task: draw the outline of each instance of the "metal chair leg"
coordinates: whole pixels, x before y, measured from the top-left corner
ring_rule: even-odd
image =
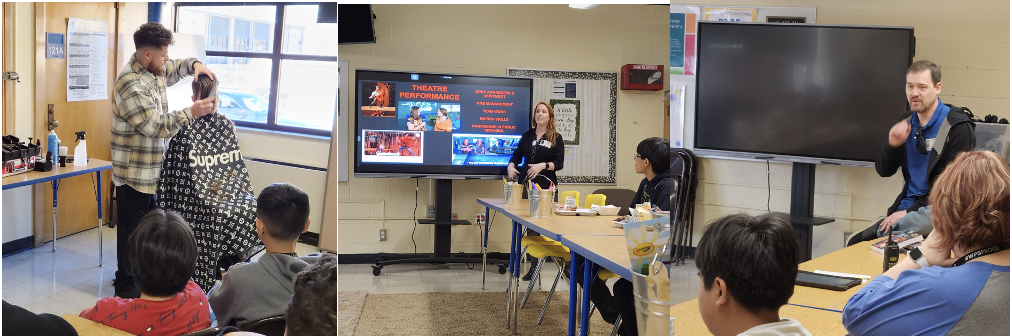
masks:
[[[560,271],[553,282],[552,286],[548,294],[548,296],[539,314],[536,324],[540,325],[542,321],[547,308],[554,293],[557,285],[564,272]]]
[[[533,277],[531,282],[530,280],[527,291],[521,301],[520,306],[521,309],[524,308],[526,302],[533,288],[535,281],[539,277],[541,269],[544,263],[544,258],[540,258],[537,263],[535,267]]]
[[[595,310],[596,306],[597,305],[592,302],[590,307],[589,314],[588,312],[587,316],[592,316]]]

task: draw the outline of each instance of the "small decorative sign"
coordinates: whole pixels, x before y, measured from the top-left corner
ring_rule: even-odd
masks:
[[[65,34],[57,33],[52,33],[46,32],[46,58],[52,58],[65,59]]]

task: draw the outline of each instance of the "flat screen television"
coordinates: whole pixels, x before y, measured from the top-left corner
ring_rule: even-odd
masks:
[[[700,156],[864,166],[871,166],[887,142],[888,131],[908,108],[905,96],[905,73],[912,61],[914,46],[913,27],[897,27],[791,24],[699,22],[693,149]]]
[[[532,78],[527,78],[371,70],[356,70],[355,154],[354,175],[359,177],[472,178],[497,178],[506,174],[505,170],[523,132],[529,130],[532,110]]]

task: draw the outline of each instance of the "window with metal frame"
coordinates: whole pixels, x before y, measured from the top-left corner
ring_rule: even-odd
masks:
[[[335,23],[317,23],[318,3],[227,3],[177,2],[173,31],[187,33],[205,32],[206,65],[219,79],[220,112],[234,121],[237,126],[312,135],[331,136],[337,105],[337,28]]]

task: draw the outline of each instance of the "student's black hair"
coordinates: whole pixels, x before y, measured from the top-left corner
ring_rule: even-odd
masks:
[[[329,336],[334,335],[337,325],[336,317],[337,311],[337,278],[336,255],[329,253],[325,253],[318,259],[317,263],[309,266],[297,275],[294,281],[294,293],[285,313],[286,326],[288,335],[312,336]]]
[[[174,41],[172,32],[157,22],[148,22],[141,25],[135,32],[133,36],[135,45],[135,49],[140,49],[143,47],[148,47],[159,48],[172,45]]]
[[[725,282],[730,295],[745,308],[753,312],[764,310],[778,311],[781,306],[785,305],[793,294],[795,281],[798,269],[798,245],[793,228],[783,217],[773,214],[766,214],[755,217],[743,214],[734,214],[717,219],[706,227],[697,246],[695,263],[702,277],[704,289],[710,290],[717,276]]]
[[[310,212],[310,208],[308,195],[301,189],[288,183],[275,183],[263,189],[257,199],[257,216],[264,223],[267,233],[273,238],[285,241],[296,239],[303,231]]]
[[[648,160],[651,165],[652,169],[655,174],[659,174],[665,170],[669,165],[669,150],[670,146],[668,140],[658,137],[651,137],[641,141],[637,147],[636,153]]]
[[[197,247],[193,233],[189,225],[182,216],[173,211],[156,208],[145,215],[129,238],[130,256],[129,260],[137,287],[144,294],[159,297],[172,296],[182,291],[194,273],[197,259]]]

